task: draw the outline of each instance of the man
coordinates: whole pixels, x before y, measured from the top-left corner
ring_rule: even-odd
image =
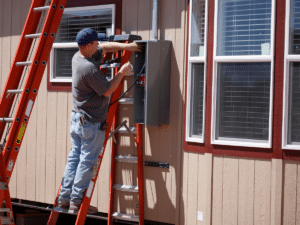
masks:
[[[98,156],[102,150],[103,143],[105,138],[105,132],[102,128],[103,122],[104,124],[107,117],[109,103],[109,96],[116,90],[122,79],[126,74],[130,73],[132,69],[129,62],[123,65],[116,76],[109,82],[103,74],[98,66],[97,62],[101,60],[103,54],[120,50],[142,51],[136,43],[125,44],[121,43],[111,42],[104,43],[99,45],[98,40],[99,40],[97,32],[90,28],[85,28],[77,33],[76,40],[80,50],[72,57],[72,84],[73,106],[71,117],[71,124],[70,128],[72,147],[70,152],[62,181],[57,207],[71,210],[78,211],[85,191],[92,177],[93,167],[96,165]],[[94,207],[90,206],[89,213],[93,213],[99,211]]]

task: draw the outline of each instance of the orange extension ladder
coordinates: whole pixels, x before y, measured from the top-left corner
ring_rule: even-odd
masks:
[[[105,140],[103,144],[103,149],[102,154],[98,155],[97,166],[94,170],[94,173],[89,185],[89,186],[85,192],[80,208],[77,214],[76,225],[83,225],[85,222],[88,210],[92,196],[99,172],[103,157],[106,147],[107,142],[119,128],[115,129],[117,110],[118,112],[118,104],[112,104],[114,103],[118,103],[122,90],[124,81],[124,77],[121,83],[113,94],[111,98],[111,102],[108,113],[108,117],[106,121],[108,123],[108,127],[105,133]],[[130,60],[131,51],[115,52],[113,58],[122,60],[120,63],[111,63],[111,67],[114,67],[114,74],[116,74],[121,66],[125,63]],[[66,210],[56,207],[60,190],[60,187],[57,196],[47,224],[50,225],[55,225],[57,222],[60,213],[75,214]],[[111,37],[109,41],[126,41],[126,43],[132,42],[134,40],[141,40],[141,36],[131,35],[117,35]],[[103,63],[111,61],[112,53],[106,53],[103,59]],[[109,66],[101,69],[105,75]],[[138,145],[142,147],[142,143],[141,139]],[[111,127],[113,131],[111,132]],[[143,190],[143,188],[140,189]]]
[[[1,153],[0,165],[1,163],[0,207],[4,199],[7,208],[0,210],[6,212],[10,207],[9,215],[12,214],[11,201],[9,196],[8,185],[22,142],[22,141],[39,88],[41,81],[49,56],[56,34],[65,6],[67,0],[52,0],[50,4],[46,6],[46,0],[33,0],[27,17],[18,47],[0,100],[0,139],[4,142],[0,145]],[[23,77],[25,80],[26,70],[23,76],[24,67],[29,68],[24,85],[23,82]],[[41,33],[37,33],[40,20],[43,24]],[[0,224],[15,224],[12,222],[1,220]],[[30,54],[35,46],[36,48],[32,59]],[[43,11],[46,15],[46,19],[41,19]],[[39,39],[36,46],[34,42]],[[15,96],[21,94],[20,98]],[[13,107],[17,105],[16,111]]]

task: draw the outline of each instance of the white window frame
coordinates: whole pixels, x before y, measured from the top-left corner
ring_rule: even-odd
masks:
[[[248,147],[267,148],[271,148],[272,144],[272,129],[273,107],[273,96],[274,64],[274,50],[275,28],[275,15],[276,1],[272,0],[271,31],[271,36],[270,55],[266,55],[234,56],[217,56],[217,44],[218,8],[219,0],[216,0],[215,3],[214,28],[214,41],[213,64],[213,76],[212,99],[212,108],[211,131],[211,140],[212,144],[222,145],[237,146]],[[217,123],[217,108],[218,78],[218,64],[224,62],[228,63],[263,62],[271,62],[270,87],[270,98],[269,121],[269,136],[267,141],[255,140],[248,139],[228,138],[222,138],[216,139]]]
[[[290,14],[290,0],[286,0],[286,5],[285,32],[285,41],[284,60],[285,58],[284,65],[284,80],[283,101],[283,110],[282,131],[282,147],[283,149],[296,150],[300,150],[300,143],[294,144],[288,144],[289,116],[289,101],[290,81],[289,64],[292,62],[300,62],[300,55],[293,54],[289,54],[289,36]]]
[[[55,73],[54,68],[55,64],[54,55],[54,49],[69,48],[77,48],[78,50],[78,45],[76,41],[74,39],[74,42],[64,43],[53,43],[53,45],[50,54],[50,82],[57,83],[70,83],[72,82],[72,78],[64,78],[58,77],[60,78],[55,77]],[[112,28],[111,35],[115,35],[115,20],[116,8],[115,4],[107,4],[105,5],[89,6],[77,7],[67,8],[64,10],[65,12],[72,11],[87,10],[96,9],[111,8],[112,10]]]
[[[206,68],[207,50],[207,46],[208,14],[208,8],[209,0],[205,0],[205,26],[204,33],[205,31],[204,38],[204,55],[202,56],[191,56],[191,30],[192,12],[193,0],[190,1],[189,25],[189,32],[188,55],[188,63],[187,92],[186,125],[186,140],[187,142],[191,142],[204,143],[205,129],[205,121],[206,89]],[[191,116],[192,112],[191,107],[192,95],[191,90],[192,92],[192,86],[191,82],[192,82],[191,68],[193,63],[204,63],[204,70],[203,103],[203,112],[202,135],[200,136],[197,135],[191,136],[190,129],[191,131],[191,127],[190,125],[192,117]]]

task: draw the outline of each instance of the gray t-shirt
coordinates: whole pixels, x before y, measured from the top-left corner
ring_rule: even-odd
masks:
[[[110,84],[103,73],[101,71],[97,62],[101,60],[102,56],[102,48],[98,46],[98,52],[91,59],[80,56],[78,51],[73,57],[72,60],[72,84],[73,106],[73,111],[83,113],[86,120],[92,123],[103,122],[107,118],[109,98],[102,95],[110,89]]]

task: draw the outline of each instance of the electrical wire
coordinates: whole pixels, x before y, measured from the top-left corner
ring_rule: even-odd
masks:
[[[137,76],[133,83],[131,85],[119,98],[109,105],[110,106],[114,104],[120,100],[127,92],[128,94],[128,92],[133,86],[137,81],[138,79],[141,75],[144,69],[145,65],[146,64],[144,64],[140,72]]]

